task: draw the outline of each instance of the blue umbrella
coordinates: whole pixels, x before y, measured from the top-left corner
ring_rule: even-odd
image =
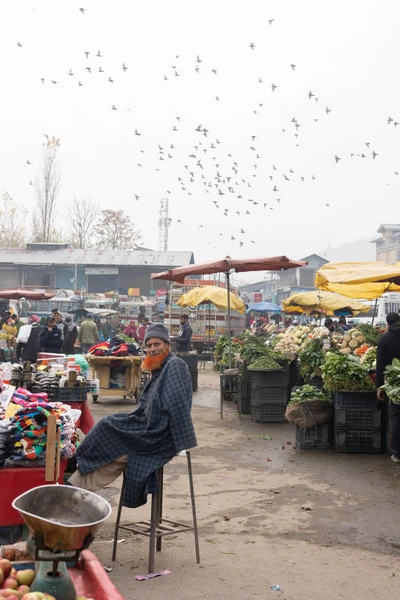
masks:
[[[279,313],[281,312],[281,308],[277,305],[273,303],[269,302],[259,302],[250,306],[246,311],[247,314],[251,311],[262,312],[268,312]]]

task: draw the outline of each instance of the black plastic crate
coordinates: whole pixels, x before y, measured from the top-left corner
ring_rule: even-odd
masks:
[[[338,452],[355,453],[377,453],[381,452],[381,430],[344,430],[346,431],[336,430],[335,433],[335,448]]]
[[[58,401],[66,403],[75,402],[82,402],[87,401],[87,392],[86,387],[62,387],[64,388],[59,388],[58,393]]]
[[[316,426],[309,430],[300,429],[299,426],[296,426],[296,448],[301,450],[308,449],[326,449],[330,447],[329,432],[329,424],[323,424],[325,425]]]
[[[287,386],[274,387],[270,387],[254,388],[252,384],[251,389],[251,400],[252,404],[256,405],[267,404],[281,404],[286,407],[288,401]]]
[[[343,408],[375,408],[378,404],[377,396],[375,391],[341,391],[333,394],[333,400],[336,407]]]
[[[239,391],[241,403],[241,414],[250,414],[250,405],[251,391],[251,387],[250,382],[246,381],[242,381],[239,385]]]
[[[255,405],[251,402],[250,410],[251,418],[252,422],[269,423],[282,423],[286,422],[285,412],[287,408],[281,404],[267,404]]]
[[[339,408],[335,405],[334,410],[334,418],[335,428],[342,429],[365,430],[363,429],[372,430],[381,428],[382,418],[382,413],[380,408]]]
[[[288,379],[289,374],[287,369],[275,370],[255,370],[249,369],[250,377],[252,388],[287,386],[288,384]]]

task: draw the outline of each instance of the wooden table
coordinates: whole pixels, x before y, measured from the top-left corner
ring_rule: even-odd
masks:
[[[139,399],[141,382],[141,367],[142,357],[136,356],[114,357],[113,356],[103,357],[88,355],[87,359],[92,372],[92,379],[99,379],[100,390],[98,394],[93,394],[93,401],[96,402],[99,396],[129,397],[135,397],[137,403]],[[124,388],[110,388],[110,369],[120,363],[126,368],[125,374],[126,382]]]

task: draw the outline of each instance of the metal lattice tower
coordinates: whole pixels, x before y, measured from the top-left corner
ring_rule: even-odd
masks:
[[[168,250],[168,229],[169,225],[168,210],[168,206],[169,202],[168,198],[163,198],[160,203],[159,220],[159,226],[158,224],[159,232],[159,251],[163,252]]]

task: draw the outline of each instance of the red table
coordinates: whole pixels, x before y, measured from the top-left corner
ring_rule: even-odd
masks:
[[[69,404],[73,409],[77,409],[82,411],[82,413],[75,425],[78,428],[86,435],[95,424],[92,414],[88,406],[86,401],[81,402],[72,402]]]
[[[11,504],[14,499],[25,492],[35,487],[52,483],[45,481],[45,467],[21,468],[4,468],[0,469],[0,527],[12,525],[23,524],[24,522],[19,513],[12,508]],[[57,483],[63,484],[63,475],[67,465],[67,460],[60,460],[60,474]]]

